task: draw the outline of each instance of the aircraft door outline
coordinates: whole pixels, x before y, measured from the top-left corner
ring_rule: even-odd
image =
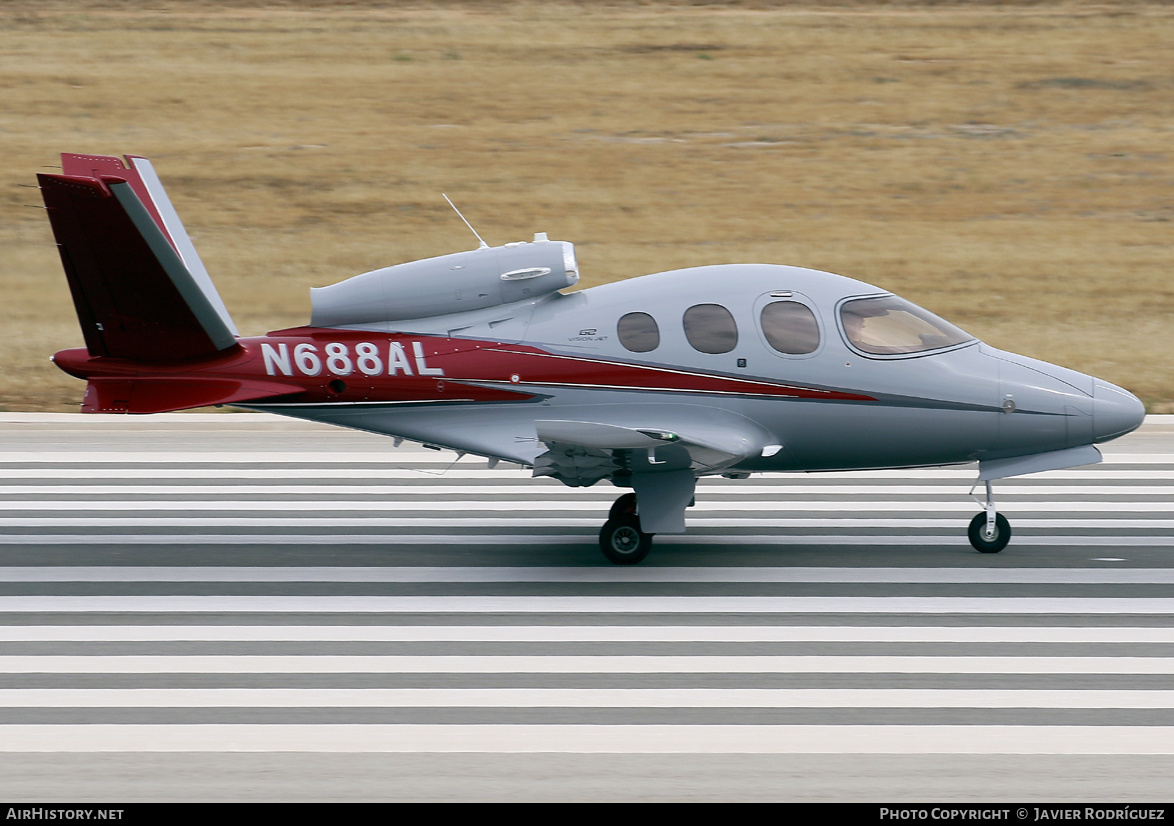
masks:
[[[818,358],[824,353],[828,339],[828,322],[821,312],[818,304],[805,294],[789,289],[780,289],[764,293],[755,300],[752,306],[752,321],[763,348],[772,355],[785,360],[806,360]],[[805,308],[810,312],[815,325],[814,332],[817,338],[816,346],[807,352],[788,353],[775,347],[772,343],[763,322],[763,313],[771,304],[790,302]]]

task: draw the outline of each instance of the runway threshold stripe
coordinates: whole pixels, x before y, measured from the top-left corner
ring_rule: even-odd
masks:
[[[874,726],[636,725],[234,725],[230,724],[154,725],[6,725],[0,726],[0,752],[199,752],[520,753],[763,754],[1174,754],[1174,727],[1092,726]]]
[[[267,451],[239,452],[217,450],[199,451],[121,451],[115,448],[105,451],[4,451],[1,455],[5,463],[21,464],[86,465],[110,463],[116,465],[137,464],[182,466],[188,464],[221,464],[227,467],[258,465],[305,465],[309,464],[370,466],[401,469],[405,466],[423,464],[435,466],[437,470],[458,464],[455,453],[450,451],[411,450],[374,452],[357,450],[319,451],[295,449],[284,453],[279,446]],[[464,469],[478,461],[484,469],[485,459],[465,459]],[[308,434],[307,441],[313,441],[315,437]],[[264,438],[262,434],[257,434],[258,439]]]
[[[368,596],[22,596],[0,597],[0,613],[20,612],[217,613],[557,613],[638,613],[731,614],[860,613],[1078,615],[1124,614],[1174,614],[1174,598],[1003,597],[713,597],[441,596],[372,597]]]
[[[836,689],[622,689],[600,688],[548,689],[536,688],[478,689],[411,688],[407,689],[241,689],[237,688],[163,689],[0,689],[0,708],[501,708],[848,708],[867,709],[952,708],[997,709],[1174,709],[1174,690],[1012,690]]]
[[[221,497],[298,495],[407,497],[464,496],[549,496],[611,501],[619,492],[612,489],[589,491],[552,484],[470,485],[343,485],[303,484],[245,485],[228,483],[201,485],[116,485],[100,484],[78,485],[0,485],[0,496],[26,495],[51,496],[217,496]],[[704,486],[698,490],[705,497],[787,498],[798,496],[873,496],[878,495],[966,497],[968,488],[942,485],[895,485],[878,483],[870,485],[722,485]],[[1095,495],[1170,496],[1174,493],[1174,486],[1080,484],[1058,485],[1001,484],[997,489],[998,497]]]
[[[200,528],[265,528],[309,535],[312,529],[331,528],[331,535],[344,535],[340,529],[383,528],[426,528],[446,530],[445,535],[456,533],[456,529],[510,528],[512,532],[554,527],[598,529],[601,518],[562,517],[533,518],[520,515],[510,517],[351,517],[185,517],[163,516],[129,517],[0,517],[0,527],[56,529],[63,535],[86,537],[86,532],[67,533],[62,529],[133,528],[182,528],[190,531]],[[845,508],[838,517],[754,517],[748,518],[692,517],[687,521],[692,528],[778,528],[905,529],[958,528],[967,522],[965,515],[944,519],[881,519],[857,516],[855,511]],[[1116,518],[1048,518],[1026,517],[1010,514],[1015,526],[1045,529],[1064,528],[1124,528],[1168,530],[1174,520],[1126,517]]]
[[[861,613],[1079,615],[1122,614],[1174,614],[1174,598],[998,597],[674,597],[640,596],[633,597],[523,596],[422,596],[382,597],[360,596],[135,596],[0,596],[0,612],[222,613],[645,613],[728,614]]]
[[[297,450],[286,453],[277,448],[265,451],[187,450],[172,451],[123,451],[113,448],[109,450],[73,451],[31,451],[9,450],[1,454],[4,463],[19,464],[146,464],[150,465],[221,464],[230,467],[256,465],[303,465],[308,464],[372,466],[388,468],[421,463],[442,467],[453,466],[464,470],[480,463],[484,469],[484,459],[470,456],[461,460],[450,450],[396,449],[377,452],[354,450],[325,451]],[[1089,466],[1084,472],[1092,474],[1103,464],[1174,464],[1174,454],[1154,453],[1119,453],[1110,448],[1104,450],[1104,462]],[[939,473],[974,477],[976,467],[968,466],[916,468],[894,472],[906,476],[910,473]],[[875,473],[888,471],[843,471],[854,473]],[[307,441],[313,441],[316,436],[308,434]]]
[[[0,582],[209,582],[226,583],[275,582],[484,583],[533,582],[562,583],[702,583],[725,582],[750,583],[896,583],[969,584],[1174,584],[1174,568],[1021,568],[1005,569],[872,567],[865,569],[846,567],[602,567],[545,566],[503,566],[307,567],[65,566],[0,566]]]
[[[1020,643],[1174,644],[1174,628],[1152,627],[880,626],[633,626],[597,625],[521,626],[470,625],[408,626],[386,625],[168,625],[164,626],[88,625],[0,625],[0,642],[96,641],[113,642],[207,641],[212,642],[311,642],[328,641],[353,642],[723,642],[734,643],[783,642]]]
[[[226,545],[241,546],[271,545],[280,546],[421,546],[462,544],[468,546],[538,546],[547,547],[596,545],[596,535],[585,532],[581,534],[438,534],[130,534],[0,534],[0,545],[35,546],[105,546],[109,545],[214,546]],[[813,534],[767,535],[687,535],[658,537],[657,545],[699,545],[717,548],[734,545],[789,546],[902,546],[969,547],[964,535],[835,535]],[[1167,536],[1066,535],[1047,536],[1018,535],[1012,540],[1016,547],[1170,547],[1174,542]]]
[[[221,511],[299,512],[314,511],[343,512],[439,512],[446,515],[456,512],[483,512],[506,511],[520,514],[511,521],[539,523],[527,514],[542,511],[589,511],[593,513],[605,511],[608,502],[597,500],[550,501],[526,500],[520,509],[517,498],[504,498],[495,500],[375,501],[329,500],[174,500],[11,500],[0,502],[0,511],[45,511],[56,513],[88,512]],[[810,500],[792,499],[768,502],[743,501],[700,504],[696,512],[719,511],[762,511],[769,506],[772,512],[805,511],[877,511],[965,513],[971,514],[977,510],[976,502],[960,495],[956,501],[929,501],[910,499],[875,501],[851,500]],[[1127,512],[1174,513],[1174,501],[1123,501],[1111,500],[1065,501],[1015,499],[999,509],[1005,512]],[[43,524],[60,524],[69,520],[48,516],[40,519]],[[284,521],[284,517],[270,517],[269,523]],[[11,518],[4,518],[0,524],[11,524]]]
[[[178,656],[171,655],[0,656],[0,673],[11,674],[343,674],[692,674],[837,673],[976,674],[1174,674],[1174,658],[1160,657],[838,656],[544,656],[481,656],[409,655],[333,656],[299,655]]]
[[[345,461],[333,463],[331,467],[308,467],[286,466],[275,468],[241,467],[210,468],[178,465],[158,468],[129,468],[124,460],[112,455],[109,459],[110,466],[100,468],[101,479],[272,479],[282,481],[294,479],[337,479],[344,480],[367,479],[433,481],[460,479],[491,481],[513,480],[538,485],[529,469],[500,465],[494,469],[461,464],[451,467],[436,462],[434,467],[416,468],[401,467],[405,462],[389,463],[382,467],[360,466],[345,468]],[[966,469],[916,469],[892,471],[836,471],[824,473],[784,473],[755,478],[782,478],[811,481],[811,485],[824,484],[824,480],[875,482],[897,480],[907,484],[919,480],[933,480],[970,485],[977,475],[977,466]],[[1151,469],[1141,470],[1117,469],[1114,464],[1106,463],[1086,470],[1064,470],[1043,472],[1026,477],[1034,480],[1073,483],[1113,480],[1174,480],[1174,470]],[[52,462],[55,467],[9,467],[20,463],[10,459],[11,453],[0,453],[0,471],[6,479],[60,479],[76,481],[80,469],[69,467],[68,456]],[[730,483],[711,476],[698,481],[702,487],[710,489],[757,487],[757,482]],[[998,483],[998,485],[1017,485],[1016,477]],[[85,474],[95,473],[95,468],[83,464]],[[545,486],[550,489],[558,489],[562,486],[552,482]],[[36,464],[46,463],[42,457]]]

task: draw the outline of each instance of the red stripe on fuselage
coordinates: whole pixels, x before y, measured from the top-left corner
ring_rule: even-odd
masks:
[[[283,388],[301,387],[301,391],[270,399],[269,403],[308,404],[341,403],[452,403],[524,401],[534,398],[543,387],[617,390],[845,401],[876,401],[873,397],[855,393],[589,357],[556,354],[528,345],[405,334],[384,334],[317,328],[296,328],[261,337],[239,339],[242,351],[213,359],[155,363],[91,357],[83,350],[59,353],[58,365],[69,373],[84,378],[120,377],[143,383],[186,375],[207,378],[251,379]]]
[[[679,369],[550,353],[533,348],[527,348],[526,356],[557,360],[561,363],[557,367],[542,366],[535,372],[544,378],[530,375],[533,365],[528,363],[526,378],[519,373],[519,383],[535,385],[661,391],[676,391],[717,394],[866,401],[876,401],[871,396],[756,379],[747,379]],[[496,352],[519,354],[518,349],[492,348]]]
[[[425,400],[436,399],[421,380],[427,378],[438,384],[455,383],[470,386],[474,395],[516,388],[562,387],[858,401],[876,401],[872,396],[763,380],[725,376],[682,369],[552,353],[531,345],[399,334],[378,335],[346,330],[299,328],[247,342],[251,349],[268,343],[270,350],[269,369],[287,378],[318,369],[346,382],[361,372],[360,366],[374,373],[358,377],[372,385],[371,400],[400,400],[410,385]],[[289,359],[274,371],[274,349],[284,343]],[[359,347],[375,348],[375,357],[368,355],[366,365],[359,364]],[[331,346],[335,353],[333,366],[327,352]],[[294,353],[301,346],[302,358],[300,363]],[[347,350],[338,356],[340,346]]]

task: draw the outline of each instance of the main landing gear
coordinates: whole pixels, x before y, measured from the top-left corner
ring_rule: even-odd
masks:
[[[653,534],[645,533],[641,530],[639,517],[636,512],[636,497],[634,493],[626,493],[618,498],[610,508],[609,517],[600,532],[600,547],[606,558],[614,564],[631,565],[641,562],[651,550]]]
[[[643,532],[637,509],[636,494],[630,492],[622,495],[611,506],[608,519],[600,531],[599,539],[602,552],[609,561],[618,565],[632,565],[640,563],[650,552],[654,534]],[[984,510],[975,515],[969,524],[968,537],[971,544],[978,552],[988,554],[999,553],[1008,545],[1012,534],[1008,520],[996,511],[991,484],[988,480],[985,484],[986,500],[978,502]]]
[[[973,547],[981,553],[998,553],[1006,547],[1011,537],[1011,530],[1007,519],[997,512],[993,498],[993,493],[990,481],[985,481],[986,501],[981,503],[984,509],[971,520],[968,531],[968,537]]]

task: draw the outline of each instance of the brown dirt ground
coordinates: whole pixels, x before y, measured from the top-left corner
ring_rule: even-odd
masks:
[[[48,354],[82,342],[38,196],[26,186],[63,151],[143,154],[153,159],[242,332],[254,334],[307,321],[308,290],[372,268],[471,247],[471,237],[439,196],[446,191],[491,244],[527,238],[536,230],[576,243],[587,286],[674,267],[737,261],[786,263],[831,270],[892,289],[994,344],[1105,377],[1140,394],[1154,411],[1174,411],[1174,364],[1164,348],[1174,289],[1168,276],[1174,214],[1174,7],[1164,3],[538,3],[313,3],[44,2],[0,1],[0,284],[0,410],[71,410],[80,402],[82,385],[51,367]]]

